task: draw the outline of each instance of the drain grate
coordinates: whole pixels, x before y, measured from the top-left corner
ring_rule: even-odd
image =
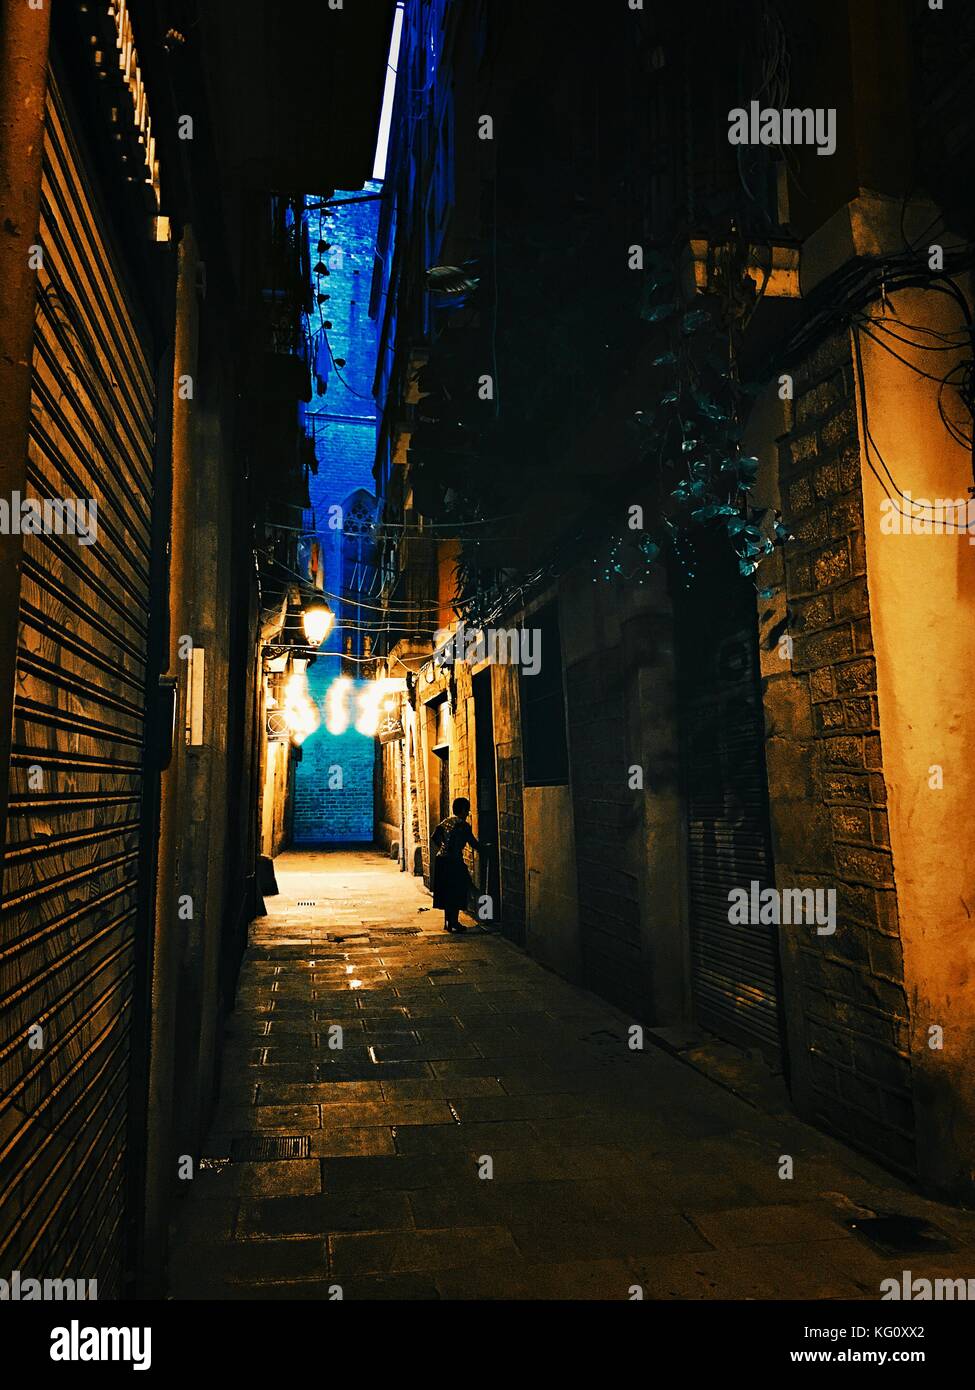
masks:
[[[893,1256],[934,1252],[948,1251],[953,1248],[949,1238],[940,1230],[924,1219],[897,1214],[867,1218],[854,1218],[847,1223],[849,1229],[866,1240],[881,1253]]]
[[[250,1135],[233,1139],[231,1143],[231,1162],[241,1162],[280,1159],[298,1159],[310,1157],[310,1136],[276,1136]]]

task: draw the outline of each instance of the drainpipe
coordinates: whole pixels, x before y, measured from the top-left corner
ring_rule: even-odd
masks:
[[[36,287],[36,272],[29,264],[29,248],[37,242],[40,211],[40,191],[51,6],[35,10],[21,0],[0,0],[0,304],[4,305],[0,320],[0,496],[9,500],[14,492],[25,495]],[[0,855],[5,844],[19,617],[22,536],[7,535],[0,542]]]

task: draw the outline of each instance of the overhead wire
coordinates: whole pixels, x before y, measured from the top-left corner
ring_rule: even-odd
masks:
[[[443,612],[444,605],[433,603],[415,604],[404,601],[401,610],[396,610],[391,606],[397,601],[391,601],[391,604],[371,604],[359,598],[339,594],[323,589],[318,589],[298,572],[285,565],[280,561],[276,561],[282,573],[299,581],[306,591],[308,598],[318,594],[338,602],[383,611],[394,611],[411,612],[424,610],[432,612]]]
[[[918,515],[918,503],[900,488],[875,439],[870,423],[865,374],[858,325],[853,326],[854,356],[865,440],[864,458],[888,500],[895,504],[897,514],[912,522],[925,519],[933,524],[934,518]],[[916,509],[911,512],[904,512],[888,488],[883,476],[878,472],[870,456],[871,447],[899,500],[908,502]],[[962,527],[951,526],[951,530],[968,533],[969,528],[967,524]]]

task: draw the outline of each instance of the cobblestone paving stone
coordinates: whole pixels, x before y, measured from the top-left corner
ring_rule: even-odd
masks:
[[[879,1298],[881,1279],[910,1268],[916,1277],[975,1277],[975,1214],[927,1201],[865,1158],[791,1117],[762,1112],[659,1047],[628,1049],[628,1019],[598,998],[557,978],[499,936],[476,930],[447,936],[423,886],[373,850],[285,853],[276,864],[281,895],[267,900],[270,914],[254,923],[225,1047],[222,1093],[198,1173],[185,1187],[172,1237],[169,1292],[177,1299],[330,1299],[502,1299],[629,1299],[637,1286],[645,1299]],[[936,1256],[882,1256],[848,1229],[848,1221],[863,1210],[923,1216],[949,1235],[952,1249]],[[304,1138],[302,1157],[255,1157],[250,1142]],[[780,1155],[794,1161],[794,1178],[780,1179]]]

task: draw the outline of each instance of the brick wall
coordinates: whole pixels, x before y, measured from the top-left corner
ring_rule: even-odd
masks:
[[[848,335],[841,334],[813,352],[795,374],[794,425],[779,447],[781,507],[796,539],[786,547],[784,572],[788,611],[783,634],[793,637],[792,663],[779,657],[777,631],[762,651],[770,802],[777,885],[837,889],[837,932],[831,937],[809,929],[783,928],[783,963],[794,1097],[803,1114],[908,1172],[914,1163],[907,1011],[887,818],[866,569],[854,379]]]
[[[377,747],[374,768],[375,829],[377,842],[388,851],[394,843],[399,844],[401,837],[401,792],[402,776],[400,759],[403,746],[401,742],[392,742]]]
[[[317,282],[330,299],[313,310],[310,327],[315,331],[324,319],[332,323],[327,335],[332,357],[343,359],[346,365],[336,369],[326,348],[315,360],[316,374],[327,384],[327,392],[316,399],[327,401],[328,411],[348,416],[375,414],[371,390],[377,350],[377,324],[368,313],[380,204],[378,200],[363,202],[347,202],[326,211],[309,213],[309,232],[313,265],[319,258],[316,248],[320,239],[328,243],[330,249],[320,255],[329,272]],[[336,191],[331,200],[336,203],[377,192],[381,186],[371,181],[358,191]]]
[[[314,514],[316,529],[322,534],[327,546],[337,533],[328,529],[329,507],[334,504],[342,505],[351,493],[361,488],[372,494],[375,486],[372,472],[376,447],[376,428],[374,422],[338,420],[320,418],[315,422],[316,444],[319,472],[309,478],[309,496]]]
[[[451,798],[464,797],[470,802],[472,809],[472,823],[476,833],[482,837],[484,833],[478,822],[478,806],[476,780],[476,735],[472,676],[470,667],[459,663],[454,669],[455,713],[452,721],[451,770],[450,788]],[[478,886],[481,882],[481,860],[469,847],[464,853],[473,882]]]
[[[465,797],[476,807],[476,791],[474,785],[474,730],[472,700],[472,681],[469,667],[459,663],[454,669],[454,713],[452,719],[450,765],[450,798]]]
[[[314,394],[305,411],[305,426],[314,436],[318,472],[309,477],[310,511],[305,514],[305,526],[319,536],[325,564],[325,590],[334,596],[340,593],[343,582],[343,532],[330,524],[329,507],[346,505],[350,495],[361,489],[372,495],[375,489],[373,474],[377,436],[376,407],[370,393],[377,352],[377,325],[367,312],[378,216],[378,202],[352,203],[335,210],[331,218],[319,213],[310,214],[309,229],[313,262],[320,258],[330,271],[317,282],[330,299],[313,311],[310,322],[313,335],[326,319],[332,326],[325,331],[332,356],[320,337],[316,338]],[[356,615],[346,612],[334,597],[330,599],[337,616],[337,626],[325,649],[339,651]],[[318,254],[316,248],[320,239],[329,243],[329,250]],[[333,197],[338,200],[360,195],[339,191]],[[369,559],[371,540],[364,543],[364,558]],[[331,357],[344,360],[345,366],[336,369]],[[367,183],[364,194],[378,187]]]
[[[344,733],[335,735],[328,732],[323,722],[319,729],[306,740],[302,747],[302,759],[296,768],[292,838],[295,844],[354,842],[372,842],[374,833],[373,800],[375,739],[355,731],[354,721]],[[308,672],[309,694],[321,713],[324,709],[325,690],[338,673],[336,661],[318,661]],[[330,787],[329,782],[334,768],[341,769],[342,787]],[[364,683],[355,681],[353,701]]]
[[[415,711],[415,738],[411,747],[417,844],[420,851],[420,868],[425,883],[430,887],[431,855],[430,837],[434,827],[430,822],[429,747],[429,721],[427,707],[418,700]]]
[[[367,315],[379,203],[366,202],[335,209],[331,218],[313,212],[309,226],[313,263],[320,258],[330,270],[318,284],[331,298],[310,317],[313,333],[325,318],[333,324],[326,332],[333,356],[346,362],[337,370],[322,342],[315,358],[316,388],[305,414],[306,427],[314,434],[318,472],[309,478],[310,512],[305,514],[305,525],[319,534],[324,560],[326,589],[337,624],[323,651],[340,652],[356,616],[334,597],[342,591],[343,532],[329,527],[329,506],[344,504],[355,490],[374,491],[373,467],[376,447],[376,410],[370,394],[376,358],[376,323]],[[375,741],[351,728],[339,735],[330,734],[324,726],[325,691],[340,672],[337,660],[321,659],[308,671],[309,692],[324,722],[317,732],[305,741],[295,777],[292,837],[295,843],[371,842],[374,837]],[[342,768],[342,788],[329,787],[331,769]],[[317,252],[319,238],[330,243],[329,251]],[[335,200],[359,195],[346,192],[336,192]],[[362,610],[363,623],[368,624],[371,610]],[[353,725],[355,716],[356,682],[353,694]],[[364,546],[367,557],[372,544],[367,539]],[[376,185],[368,184],[363,192],[375,191]]]

